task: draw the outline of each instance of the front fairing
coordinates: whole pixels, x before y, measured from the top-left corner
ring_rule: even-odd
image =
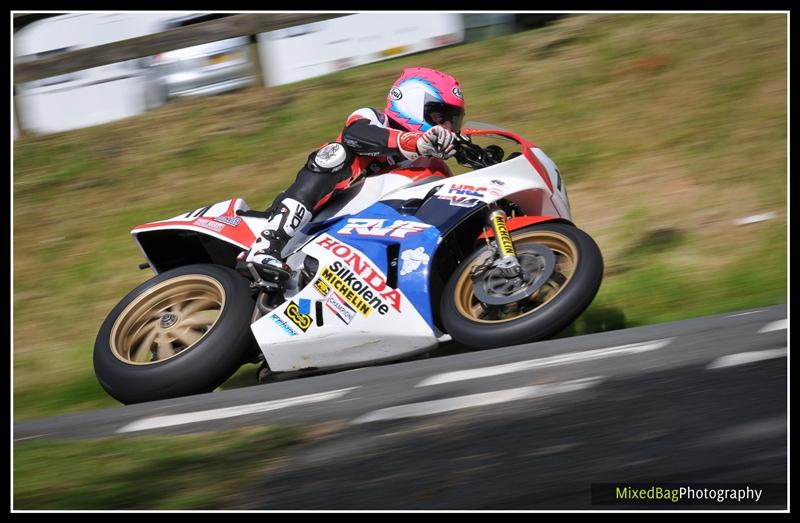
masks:
[[[507,200],[517,205],[526,216],[550,216],[572,221],[571,213],[565,192],[551,191],[550,187],[525,154],[504,162],[447,179],[395,191],[386,195],[381,202],[401,211],[409,202],[423,200],[421,205],[413,211],[413,216],[436,227],[445,236],[468,217],[495,202]],[[531,152],[531,157],[537,153]]]
[[[313,260],[316,267],[307,283],[283,303],[254,323],[251,328],[271,369],[278,372],[308,369],[336,368],[395,359],[432,348],[438,343],[430,307],[428,288],[430,255],[438,240],[438,234],[433,227],[412,218],[401,216],[382,204],[376,204],[358,215],[340,220],[305,244],[296,258],[304,256]]]

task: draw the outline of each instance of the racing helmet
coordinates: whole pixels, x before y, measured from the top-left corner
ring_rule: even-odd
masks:
[[[388,94],[385,112],[391,119],[407,131],[424,132],[436,125],[449,123],[452,131],[460,132],[465,110],[464,98],[458,81],[450,75],[436,70],[422,67],[406,68],[392,86]]]

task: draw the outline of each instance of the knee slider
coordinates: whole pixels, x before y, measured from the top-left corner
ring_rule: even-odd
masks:
[[[310,155],[307,164],[308,169],[320,173],[337,173],[347,166],[352,163],[354,155],[348,147],[338,142],[334,142],[326,145],[316,152]]]

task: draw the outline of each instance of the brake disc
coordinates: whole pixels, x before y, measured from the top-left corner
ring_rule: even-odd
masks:
[[[552,250],[541,244],[529,244],[516,247],[516,253],[522,270],[519,275],[512,277],[505,276],[501,267],[491,267],[473,276],[474,296],[486,305],[499,306],[515,303],[530,296],[545,284],[555,270],[556,258]]]

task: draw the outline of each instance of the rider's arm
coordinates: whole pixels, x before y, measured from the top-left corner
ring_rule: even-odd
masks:
[[[419,155],[417,149],[417,141],[420,137],[421,133],[404,132],[389,128],[386,116],[382,113],[369,108],[363,108],[353,113],[348,119],[342,134],[342,141],[358,155],[371,156],[402,154],[406,159],[415,160]]]

